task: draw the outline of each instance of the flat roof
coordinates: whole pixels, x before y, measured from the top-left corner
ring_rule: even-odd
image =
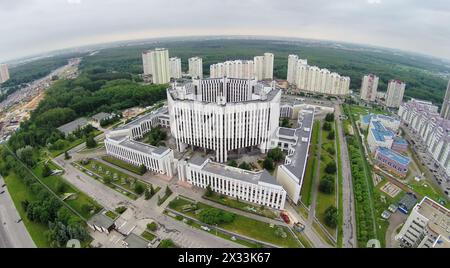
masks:
[[[103,112],[101,112],[93,116],[92,117],[92,118],[98,121],[100,121],[107,118],[112,116],[112,114]]]
[[[167,107],[161,107],[157,109],[145,114],[138,117],[126,124],[115,129],[127,129],[135,126],[139,126],[143,121],[147,121],[159,116],[162,115],[166,114],[168,111]]]
[[[294,137],[295,135],[296,130],[291,128],[279,127],[278,134],[279,132],[279,135]]]
[[[242,181],[254,184],[258,184],[259,181],[270,184],[280,186],[280,185],[273,176],[272,176],[265,170],[256,172],[228,166],[224,164],[208,161],[202,170],[225,177]]]
[[[203,165],[203,163],[209,159],[203,157],[197,156],[195,156],[190,159],[189,160],[188,162],[195,165],[199,166]]]
[[[108,229],[114,225],[114,220],[107,216],[102,213],[97,213],[99,214],[94,215],[87,223],[91,225],[99,226]]]
[[[57,128],[58,130],[62,132],[66,135],[71,133],[78,129],[78,128],[82,128],[88,125],[88,121],[86,118],[82,117],[70,122],[63,125]]]
[[[128,235],[124,240],[128,245],[129,248],[147,248],[149,243],[148,241],[141,237],[133,233],[132,233]]]
[[[154,153],[155,154],[161,154],[171,149],[164,147],[157,147],[147,144],[129,139],[127,139],[121,142],[120,141],[120,145],[136,150],[143,153],[150,154]]]
[[[310,142],[310,137],[311,135],[314,116],[314,109],[312,108],[304,109],[310,112],[303,113],[299,119],[299,125],[296,130],[295,134],[298,138],[294,153],[292,156],[288,156],[291,161],[291,163],[284,166],[301,181],[304,173],[304,170],[307,159],[307,155]],[[307,142],[303,142],[303,141],[306,137]]]
[[[430,229],[444,237],[447,238],[447,242],[450,238],[450,210],[446,208],[434,201],[427,197],[425,197],[414,209],[429,220],[428,225]]]
[[[409,164],[411,161],[412,160],[408,157],[406,157],[390,149],[383,147],[379,147],[378,150],[381,154],[393,160],[398,163],[402,164],[403,165],[409,165]]]

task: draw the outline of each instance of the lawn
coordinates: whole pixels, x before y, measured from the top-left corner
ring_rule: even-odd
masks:
[[[265,207],[255,206],[254,204],[250,204],[245,202],[222,195],[215,193],[214,193],[210,196],[205,196],[204,194],[203,198],[229,207],[241,210],[247,212],[266,217],[274,219],[278,217],[278,215],[273,211]]]
[[[314,179],[316,175],[316,171],[318,162],[318,160],[315,156],[317,152],[318,148],[318,141],[321,130],[320,121],[316,120],[313,126],[313,131],[310,146],[309,157],[306,168],[301,191],[301,200],[308,208],[311,203],[312,191],[312,187]]]
[[[141,235],[142,237],[151,242],[152,241],[157,237],[153,234],[147,231],[144,231]]]
[[[111,156],[103,156],[102,159],[103,160],[107,162],[112,164],[129,171],[134,173],[138,175],[142,175],[143,174],[138,166],[135,166],[119,159],[115,158]]]
[[[284,247],[288,247],[295,248],[300,246],[297,241],[286,227],[281,227],[287,235],[287,238],[282,238],[276,235],[275,231],[278,226],[271,227],[270,224],[240,215],[234,214],[235,216],[234,221],[230,223],[220,224],[217,226],[226,230],[258,240]],[[171,201],[169,205],[170,208],[194,218],[199,219],[198,215],[192,211],[183,212],[183,205],[192,205],[193,203],[182,198],[179,197]],[[198,210],[204,209],[212,207],[202,203],[196,203]]]
[[[427,196],[437,202],[440,203],[440,201],[444,200],[446,201],[445,206],[446,207],[450,209],[450,202],[447,202],[447,199],[440,193],[439,189],[436,189],[434,185],[431,183],[427,181],[422,180],[420,181],[419,182],[413,179],[406,183],[414,191],[423,197]]]
[[[118,215],[114,212],[112,211],[107,211],[105,214],[105,215],[114,220],[116,219]]]
[[[46,225],[30,221],[27,217],[25,212],[20,202],[27,200],[32,201],[36,200],[36,197],[29,191],[28,191],[26,186],[15,174],[11,174],[4,178],[7,185],[8,190],[13,200],[14,204],[28,231],[34,242],[38,248],[46,248],[51,247],[45,235],[45,232],[48,231],[48,226]]]
[[[337,156],[338,176],[338,226],[338,230],[337,243],[339,247],[342,247],[343,231],[342,227],[343,223],[343,191],[342,193],[343,184],[342,165],[343,165],[341,157],[341,148],[340,141],[338,133],[338,124],[339,123],[335,122],[336,136],[335,135],[336,141],[336,152]]]
[[[46,177],[42,177],[43,162],[40,162],[33,170],[34,174],[46,185],[54,192],[59,195],[59,197],[63,198],[65,194],[74,194],[65,200],[67,204],[83,216],[84,218],[89,219],[93,215],[101,210],[103,208],[91,198],[79,190],[60,176],[54,175]],[[49,167],[53,170],[59,168],[50,161],[48,163]]]
[[[320,148],[321,152],[320,174],[319,179],[320,182],[328,176],[335,176],[335,185],[337,185],[336,180],[337,180],[336,175],[331,175],[326,173],[325,169],[328,163],[336,163],[335,141],[327,138],[328,135],[331,131],[322,130],[322,144]],[[331,206],[337,207],[336,200],[336,196],[337,186],[333,192],[334,193],[328,194],[324,193],[317,188],[317,192],[316,207],[316,216],[320,222],[324,225],[329,233],[333,236],[335,236],[336,228],[332,228],[325,224],[325,210]],[[334,149],[334,155],[327,151],[330,149]],[[335,130],[334,125],[335,124],[331,124],[333,132]]]

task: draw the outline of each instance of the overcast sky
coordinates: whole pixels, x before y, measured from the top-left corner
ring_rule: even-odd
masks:
[[[414,51],[450,59],[450,4],[448,0],[0,0],[0,62],[34,54],[64,48],[123,40],[173,36],[212,35],[263,35],[323,39],[375,45]]]

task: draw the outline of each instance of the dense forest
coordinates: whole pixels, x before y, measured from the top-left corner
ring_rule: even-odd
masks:
[[[265,40],[210,40],[206,41],[175,41],[159,42],[146,45],[139,45],[105,49],[92,56],[86,57],[82,63],[82,68],[89,69],[101,67],[109,71],[113,71],[129,73],[136,75],[142,73],[142,67],[141,52],[155,47],[167,47],[171,57],[180,57],[182,61],[182,70],[187,71],[187,58],[194,56],[199,56],[203,58],[203,66],[204,74],[209,75],[209,65],[222,61],[237,59],[250,59],[265,52],[271,52],[275,54],[274,73],[275,78],[285,79],[287,71],[287,58],[289,54],[297,54],[302,58],[308,59],[309,64],[329,69],[351,78],[351,88],[358,92],[361,85],[362,75],[370,73],[374,73],[380,77],[379,91],[386,91],[389,79],[399,79],[405,81],[408,85],[404,96],[429,100],[440,105],[443,97],[447,82],[442,76],[443,73],[450,73],[450,69],[438,60],[433,61],[429,58],[411,54],[395,52],[388,50],[370,49],[352,45],[327,45],[317,42],[296,42]]]

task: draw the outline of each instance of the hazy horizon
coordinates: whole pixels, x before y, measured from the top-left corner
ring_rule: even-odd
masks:
[[[291,1],[255,0],[240,1],[234,0],[217,1],[185,0],[164,1],[160,0],[145,1],[133,0],[14,0],[0,0],[0,31],[5,37],[0,44],[0,62],[15,60],[49,52],[86,46],[160,38],[177,38],[221,36],[262,36],[284,38],[297,38],[321,41],[341,42],[364,46],[372,46],[431,56],[450,61],[450,5],[444,0],[421,1],[417,0],[350,0],[334,1],[320,0],[316,1],[308,0]]]

